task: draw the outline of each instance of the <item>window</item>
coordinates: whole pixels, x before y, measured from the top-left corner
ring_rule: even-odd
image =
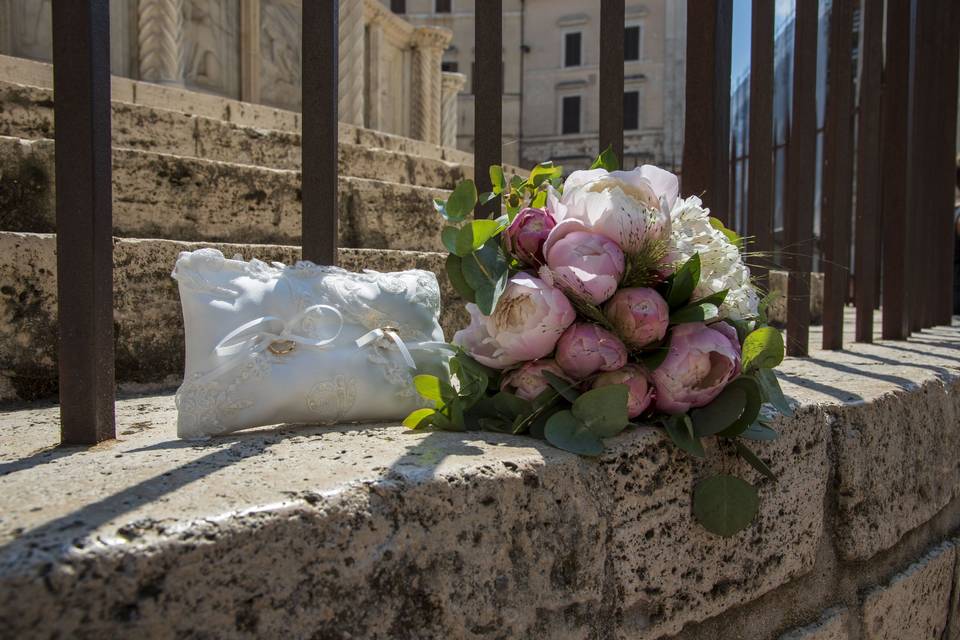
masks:
[[[562,98],[561,134],[573,134],[580,133],[581,113],[581,96],[566,96]]]
[[[636,130],[640,128],[639,123],[639,91],[625,91],[623,97],[624,130]]]
[[[640,25],[633,25],[625,27],[624,46],[624,57],[625,61],[639,61],[641,57],[641,29]]]
[[[435,5],[435,13],[451,13],[452,0],[436,0]]]
[[[577,31],[564,34],[564,40],[563,55],[564,67],[577,67],[581,65],[582,32]]]
[[[391,0],[390,5],[391,11],[396,14],[406,14],[406,0]]]
[[[447,72],[458,72],[458,63],[455,61],[442,61],[441,65],[442,71]]]

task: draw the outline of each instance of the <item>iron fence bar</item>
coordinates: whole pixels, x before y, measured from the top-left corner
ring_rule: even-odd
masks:
[[[960,61],[960,9],[955,1],[938,3],[938,15],[934,22],[938,30],[937,47],[938,103],[937,126],[943,133],[933,139],[937,146],[935,155],[937,166],[935,191],[930,196],[936,196],[935,204],[931,209],[936,217],[937,231],[933,237],[940,247],[933,282],[935,290],[932,324],[950,324],[952,319],[954,278],[953,269],[955,235],[954,212],[956,173],[955,136],[958,112],[958,77]]]
[[[877,251],[877,227],[880,205],[880,114],[883,53],[883,0],[864,0],[861,16],[861,48],[860,107],[857,138],[857,194],[855,248],[855,292],[856,322],[855,339],[859,342],[873,342],[873,316],[876,294],[875,272],[879,267],[879,257]]]
[[[713,215],[730,225],[731,211],[717,211],[717,207],[727,206],[729,202],[729,169],[730,105],[732,15],[732,0],[698,0],[688,3],[687,29],[686,94],[683,158],[682,192],[692,195],[703,195],[707,205],[713,204]]]
[[[810,272],[812,268],[813,209],[814,205],[815,177],[812,169],[816,159],[816,81],[818,10],[818,0],[796,0],[794,36],[794,59],[791,130],[788,150],[784,220],[785,228],[786,263],[789,267],[787,311],[787,353],[793,356],[806,356],[808,351],[810,316]]]
[[[503,87],[502,0],[482,0],[475,3],[475,63],[474,67],[476,94],[474,98],[474,146],[475,182],[480,193],[491,191],[491,184],[488,169],[491,165],[501,164],[502,154],[502,91]],[[478,204],[475,210],[475,217],[492,217],[499,209],[496,200],[484,205]]]
[[[773,96],[774,74],[774,26],[775,20],[774,3],[767,0],[753,0],[751,23],[751,57],[749,111],[749,143],[747,225],[747,234],[750,238],[748,246],[755,253],[752,259],[752,270],[760,286],[767,287],[769,269],[772,264],[773,240]]]
[[[88,2],[52,2],[53,68],[55,99],[55,167],[59,341],[58,367],[62,442],[70,444],[92,444],[115,437],[111,148],[111,91],[109,35],[109,0],[92,0]]]
[[[339,1],[335,0],[303,2],[301,26],[302,32],[302,167],[301,182],[302,204],[302,224],[301,241],[303,258],[321,264],[335,264],[338,236],[338,84]]]
[[[886,23],[886,57],[883,76],[882,118],[883,122],[881,141],[882,163],[883,252],[882,271],[882,325],[881,334],[884,339],[906,339],[909,335],[907,296],[907,259],[908,217],[903,213],[907,211],[907,182],[904,178],[904,158],[909,158],[911,145],[908,126],[910,63],[910,0],[888,0]]]
[[[600,103],[603,115],[600,119],[599,130],[599,148],[602,152],[610,145],[621,163],[624,164],[624,115],[623,104],[624,82],[624,42],[625,20],[625,0],[601,0],[599,93]]]

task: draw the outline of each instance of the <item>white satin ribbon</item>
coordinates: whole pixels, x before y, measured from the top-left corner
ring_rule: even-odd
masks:
[[[244,352],[248,355],[253,355],[269,348],[273,344],[279,342],[290,342],[310,347],[323,347],[335,341],[339,336],[344,325],[342,314],[335,307],[319,304],[308,307],[287,321],[275,316],[264,316],[245,323],[225,336],[214,349],[216,356],[224,357]],[[295,331],[304,319],[318,311],[321,316],[325,313],[331,313],[337,318],[338,324],[337,329],[330,338],[318,339],[298,335]]]
[[[358,348],[363,348],[375,342],[386,338],[390,338],[400,352],[405,362],[410,369],[416,369],[416,364],[409,350],[396,329],[389,327],[385,327],[372,330],[362,336],[355,341]]]

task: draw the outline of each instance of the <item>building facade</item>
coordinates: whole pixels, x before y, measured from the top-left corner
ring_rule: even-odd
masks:
[[[504,50],[503,161],[527,166],[549,158],[571,169],[587,167],[598,154],[597,138],[603,107],[599,102],[600,3],[571,0],[504,0],[503,46]],[[626,2],[624,75],[625,145],[624,167],[649,162],[678,168],[682,153],[686,3],[682,0],[650,0],[638,3]],[[458,100],[458,147],[472,151],[473,129],[474,0],[380,0],[413,24],[429,24],[447,27],[455,34],[443,56],[444,68],[467,74],[467,81]]]

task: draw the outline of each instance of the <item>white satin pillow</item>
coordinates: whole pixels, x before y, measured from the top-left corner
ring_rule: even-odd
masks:
[[[444,375],[450,355],[439,324],[440,296],[436,275],[419,269],[395,273],[352,272],[302,261],[291,267],[254,260],[227,259],[215,248],[180,253],[172,276],[178,281],[184,319],[186,351],[184,381],[176,395],[179,437],[195,437],[222,434],[250,427],[283,423],[325,423],[398,420],[425,404],[412,387],[412,376],[418,373]]]

